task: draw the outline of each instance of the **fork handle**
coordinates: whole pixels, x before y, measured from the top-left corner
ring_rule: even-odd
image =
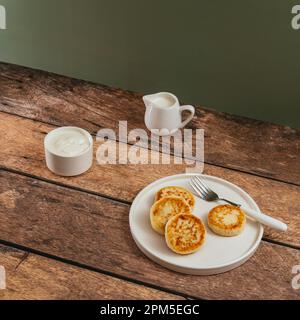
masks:
[[[279,220],[271,217],[265,214],[258,212],[254,210],[242,207],[242,208],[248,216],[252,218],[266,226],[270,227],[279,231],[287,231],[287,225]]]
[[[271,217],[271,216],[261,213],[258,212],[254,210],[242,207],[242,208],[248,216],[252,218],[266,226],[270,227],[279,231],[287,231],[287,225],[279,220]],[[229,200],[225,199],[219,199],[236,206],[241,207],[241,206]]]

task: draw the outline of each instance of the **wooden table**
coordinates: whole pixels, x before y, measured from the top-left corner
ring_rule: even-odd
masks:
[[[222,113],[198,106],[195,117],[188,127],[205,129],[205,173],[228,179],[243,188],[252,195],[263,211],[282,219],[289,225],[288,233],[282,233],[266,228],[260,247],[251,259],[239,268],[221,275],[201,277],[178,274],[153,263],[138,250],[130,234],[128,223],[128,212],[135,195],[147,184],[161,177],[183,172],[185,167],[181,165],[99,165],[95,162],[91,170],[79,177],[65,178],[54,175],[45,166],[43,140],[48,132],[58,126],[72,125],[82,127],[94,134],[101,128],[117,129],[119,120],[128,120],[129,129],[144,128],[144,106],[141,99],[143,95],[0,62],[0,134],[1,140],[0,163],[0,265],[5,266],[7,277],[7,290],[0,290],[0,299],[97,299],[106,298],[119,299],[136,298],[159,299],[185,299],[189,298],[212,299],[300,299],[300,290],[292,289],[292,266],[300,264],[300,155],[300,130]]]

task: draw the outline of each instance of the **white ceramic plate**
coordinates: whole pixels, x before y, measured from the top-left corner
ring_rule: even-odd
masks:
[[[198,252],[188,255],[179,255],[171,251],[166,245],[165,238],[154,231],[151,226],[149,214],[150,208],[154,201],[155,193],[161,188],[167,186],[181,186],[190,190],[189,181],[194,174],[180,174],[157,180],[146,187],[137,195],[130,209],[129,220],[132,235],[137,245],[144,254],[154,261],[165,267],[178,272],[197,275],[209,275],[216,274],[228,271],[239,266],[251,257],[256,250],[261,240],[263,233],[263,227],[258,223],[247,218],[247,222],[244,230],[242,234],[236,237],[222,237],[214,234],[207,225],[207,215],[210,210],[222,202],[207,202],[197,197],[195,207],[193,213],[201,218],[205,225],[207,230],[207,234],[205,243]],[[229,199],[242,205],[259,211],[259,208],[253,199],[245,191],[233,184],[222,179],[216,177],[205,175],[199,175],[205,182],[209,186],[221,196]]]

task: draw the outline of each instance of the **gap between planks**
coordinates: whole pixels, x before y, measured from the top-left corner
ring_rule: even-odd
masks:
[[[266,176],[262,174],[252,172],[239,169],[232,167],[228,167],[224,165],[218,164],[208,161],[204,160],[203,164],[207,164],[213,166],[213,167],[222,168],[240,173],[251,175],[257,177],[263,178],[274,181],[289,184],[289,185],[300,186],[300,183],[292,182],[287,181],[282,179],[269,176]],[[57,128],[62,126],[61,125],[33,118],[27,117],[23,115],[19,115],[19,114],[1,110],[0,113],[2,113],[13,116],[28,120],[39,123],[55,127]],[[133,147],[134,143],[127,142],[117,139],[116,140],[108,139],[109,140],[114,141],[118,143],[123,143]],[[171,155],[175,157],[178,156],[171,150],[170,156]],[[163,152],[161,146],[158,151],[161,155]],[[148,148],[144,148],[142,145],[138,147],[143,148],[147,150],[151,150]],[[188,157],[187,157],[183,159],[191,160],[195,160]],[[92,133],[91,132],[91,136],[96,137],[96,134]],[[99,129],[104,128],[102,126],[98,125]]]
[[[9,247],[19,250],[24,252],[24,256],[23,256],[18,264],[15,269],[19,268],[22,263],[26,261],[30,254],[34,254],[43,257],[53,260],[76,267],[82,269],[95,272],[101,274],[132,283],[138,285],[164,292],[169,294],[178,296],[183,298],[187,300],[207,300],[198,297],[194,297],[190,295],[187,295],[181,292],[174,290],[166,288],[156,285],[125,276],[104,270],[85,264],[72,260],[53,255],[28,247],[24,246],[4,240],[0,239],[0,244]]]
[[[112,201],[116,203],[119,203],[131,206],[132,202],[123,200],[121,199],[110,197],[107,195],[92,191],[88,189],[85,189],[74,186],[64,184],[64,183],[57,181],[50,180],[39,176],[37,176],[20,171],[4,167],[0,165],[0,171],[4,171],[33,179],[37,179],[37,180],[51,184],[68,189],[87,194],[89,194],[105,199]],[[300,244],[299,246],[287,243],[280,241],[267,238],[263,237],[262,240],[263,241],[277,245],[293,249],[300,250]]]

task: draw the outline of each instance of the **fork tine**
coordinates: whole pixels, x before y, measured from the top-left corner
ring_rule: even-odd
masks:
[[[193,178],[191,179],[193,180],[191,180],[196,188],[198,188],[196,189],[200,191],[199,192],[205,196],[206,196],[207,193],[205,189]]]
[[[202,181],[197,175],[196,177],[197,181],[202,185],[200,186],[204,186],[203,187],[206,191],[207,192],[211,192],[212,190],[202,182]]]
[[[201,193],[199,191],[194,185],[191,185],[196,196],[200,197],[201,199],[205,199],[205,196]]]
[[[190,180],[190,184],[192,188],[193,188],[197,195],[200,195],[201,198],[205,198],[205,193],[203,193],[203,191],[196,186],[193,180]]]
[[[209,192],[207,188],[204,187],[206,186],[201,186],[203,185],[199,183],[197,178],[196,176],[194,180],[194,178],[192,179],[194,183],[195,184],[196,184],[198,188],[199,188],[204,192],[202,193],[207,194]]]

